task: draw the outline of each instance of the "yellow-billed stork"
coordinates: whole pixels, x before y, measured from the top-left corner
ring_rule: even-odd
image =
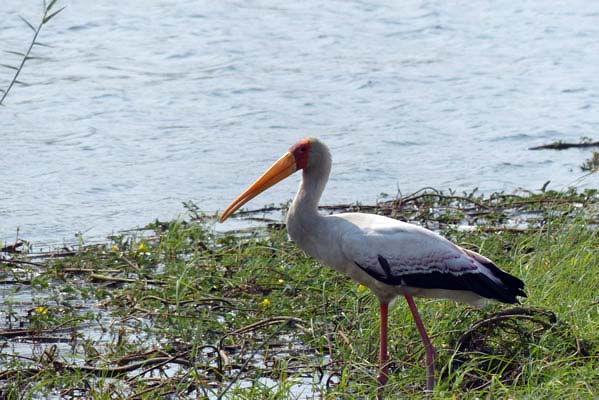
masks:
[[[310,256],[366,286],[373,292],[380,302],[380,371],[377,377],[380,390],[388,380],[387,326],[388,305],[396,296],[403,295],[407,302],[426,351],[427,379],[427,392],[431,392],[434,386],[434,367],[436,352],[427,334],[412,296],[451,299],[479,307],[488,299],[509,303],[518,303],[517,296],[524,296],[524,282],[500,269],[491,261],[478,253],[462,248],[433,232],[421,227],[379,215],[359,213],[346,213],[325,216],[319,214],[317,207],[331,170],[331,158],[329,150],[325,144],[316,138],[308,137],[295,144],[258,179],[229,205],[220,217],[220,223],[254,197],[298,170],[303,171],[301,184],[287,214],[287,229],[292,240]]]

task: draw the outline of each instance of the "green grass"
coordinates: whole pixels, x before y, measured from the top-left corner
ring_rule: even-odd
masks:
[[[345,277],[313,261],[288,240],[284,229],[261,230],[245,235],[214,235],[211,223],[170,222],[152,224],[144,234],[116,237],[106,245],[85,246],[73,256],[50,258],[34,265],[16,262],[31,260],[31,255],[4,257],[0,266],[12,283],[4,285],[3,310],[12,310],[12,327],[3,322],[4,346],[0,355],[0,398],[82,397],[94,399],[215,398],[240,399],[375,398],[378,342],[378,305],[373,296]],[[436,398],[498,398],[539,399],[599,397],[599,293],[599,239],[595,231],[596,193],[529,195],[528,212],[531,204],[539,206],[528,230],[493,229],[504,225],[508,206],[499,207],[497,198],[454,197],[436,211],[427,203],[426,212],[410,209],[422,222],[438,224],[445,236],[464,246],[481,252],[526,282],[527,297],[521,306],[531,310],[500,321],[495,313],[512,307],[493,303],[479,311],[445,300],[416,300],[438,353]],[[401,299],[391,306],[389,335],[392,372],[385,392],[389,398],[421,398],[425,383],[424,352],[406,304]],[[473,217],[472,201],[485,202],[485,222],[473,222],[478,228],[471,231],[456,230],[452,223]],[[494,322],[472,332],[470,343],[455,351],[460,337],[478,321],[490,317]],[[14,348],[19,341],[32,344],[27,354]],[[27,331],[21,335],[9,336],[18,329]],[[417,201],[440,201],[432,196]],[[26,290],[32,291],[29,297],[19,295]],[[384,205],[372,211],[386,212]],[[469,203],[459,208],[455,201]]]

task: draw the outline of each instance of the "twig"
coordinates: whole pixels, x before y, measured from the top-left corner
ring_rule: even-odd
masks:
[[[44,264],[28,261],[23,260],[5,259],[0,259],[0,263],[8,264],[9,265],[13,264],[18,264],[29,265],[39,267],[45,267],[45,265]]]
[[[481,328],[486,327],[487,330],[496,325],[501,321],[510,320],[527,320],[539,324],[546,330],[550,329],[557,321],[555,314],[547,310],[537,308],[516,307],[509,309],[500,311],[492,314],[474,324],[458,338],[455,348],[459,351],[467,344],[471,343],[477,331]],[[544,321],[541,317],[546,318],[548,322]]]
[[[224,338],[231,336],[240,334],[256,330],[262,327],[267,326],[273,325],[280,322],[294,323],[300,325],[304,323],[304,321],[298,318],[286,316],[278,316],[261,320],[246,326],[230,332],[221,339],[221,345]]]
[[[257,353],[259,351],[273,338],[285,327],[288,326],[291,321],[288,317],[285,324],[281,324],[272,334],[268,336],[266,340],[261,343],[252,353],[244,363],[237,374],[229,383],[225,389],[218,395],[217,399],[221,400],[226,393],[227,393],[234,384],[245,370],[247,366]]]
[[[38,335],[42,333],[47,333],[65,331],[71,331],[77,328],[75,327],[65,327],[65,325],[78,320],[76,319],[69,319],[54,327],[49,328],[45,329],[28,329],[6,330],[0,330],[0,337],[4,338],[8,338],[26,336],[33,336]]]
[[[173,363],[182,365],[186,367],[190,367],[191,361],[177,357],[157,357],[144,360],[127,365],[109,368],[96,367],[85,365],[78,366],[65,363],[57,360],[53,361],[53,365],[57,371],[64,370],[68,370],[77,372],[86,373],[102,377],[118,377],[130,372],[144,367],[158,364],[159,365],[163,365],[169,363]]]
[[[558,141],[553,143],[542,145],[531,147],[530,146],[529,150],[540,150],[547,149],[558,150],[562,150],[572,148],[580,148],[595,147],[599,147],[599,141],[584,141],[580,143],[569,143]]]
[[[118,277],[98,274],[92,273],[89,277],[94,281],[106,281],[118,283],[131,283],[140,282],[146,284],[164,284],[164,282],[158,280],[154,280],[148,279],[147,280],[141,279],[135,279]]]

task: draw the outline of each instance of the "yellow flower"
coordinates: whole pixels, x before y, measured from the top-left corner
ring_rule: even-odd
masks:
[[[282,279],[278,279],[278,284],[283,284],[285,281]]]
[[[34,312],[41,315],[45,315],[48,314],[48,308],[43,306],[39,306],[34,309]]]
[[[111,251],[114,252],[118,252],[119,249],[117,245],[115,243],[113,246],[112,244]]]
[[[264,307],[268,307],[270,304],[270,303],[269,299],[265,298],[262,302],[262,304]]]
[[[359,284],[357,289],[359,293],[366,291],[367,289],[367,287],[361,284]]]
[[[148,247],[146,246],[145,242],[141,242],[138,247],[137,251],[141,253],[142,252],[146,252],[148,251]]]

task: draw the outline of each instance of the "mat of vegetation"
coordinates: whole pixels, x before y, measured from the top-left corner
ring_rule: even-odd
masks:
[[[6,245],[0,254],[1,311],[0,330],[0,399],[46,398],[133,399],[173,398],[250,399],[375,398],[376,389],[378,330],[378,304],[368,290],[309,258],[290,242],[277,214],[282,207],[271,207],[241,216],[271,222],[257,229],[225,234],[215,234],[213,217],[200,214],[192,204],[187,204],[191,217],[187,221],[155,222],[144,230],[114,237],[107,243],[59,249],[49,253],[26,251],[23,242]],[[426,189],[369,206],[352,205],[323,208],[326,213],[347,209],[374,212],[417,223],[436,230],[465,247],[481,252],[526,282],[527,299],[516,308],[492,303],[480,311],[445,300],[417,299],[424,321],[439,352],[438,383],[432,398],[599,398],[599,239],[596,232],[599,198],[596,191],[550,192],[490,195],[444,193]],[[425,384],[424,351],[407,308],[399,301],[391,309],[389,338],[392,372],[385,392],[389,398],[421,398]]]

